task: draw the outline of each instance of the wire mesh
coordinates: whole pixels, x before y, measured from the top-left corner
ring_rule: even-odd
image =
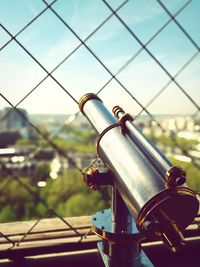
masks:
[[[12,138],[17,139],[13,132],[12,124],[18,121],[19,125],[14,127],[26,129],[29,137],[16,147],[11,161],[4,151],[0,159],[1,179],[0,189],[3,214],[18,214],[17,220],[38,218],[18,242],[11,241],[7,235],[0,235],[11,243],[11,247],[19,246],[44,218],[53,216],[58,218],[82,240],[84,236],[74,229],[64,217],[69,198],[76,194],[78,201],[81,192],[87,193],[85,189],[79,186],[83,169],[93,162],[96,158],[94,146],[95,135],[78,112],[78,100],[84,93],[93,92],[99,95],[110,109],[115,105],[121,105],[128,112],[134,115],[135,121],[162,150],[175,160],[186,160],[185,168],[192,174],[200,167],[199,136],[200,127],[199,110],[200,110],[198,89],[199,81],[199,60],[200,42],[198,34],[199,12],[200,6],[197,1],[179,1],[175,3],[153,0],[148,2],[134,0],[118,1],[84,1],[65,1],[59,0],[49,1],[42,0],[38,1],[22,2],[1,1],[1,8],[0,40],[1,61],[0,66],[1,70],[0,115],[0,132],[2,139],[6,141],[5,134],[12,133]],[[56,173],[51,175],[52,181],[46,178],[50,160],[62,167],[62,182],[54,186]],[[19,207],[15,206],[12,209],[6,205],[6,195],[14,201],[19,196]],[[83,141],[91,148],[87,151],[80,147],[77,151],[72,146]],[[46,113],[45,119],[38,124],[39,115],[29,116],[26,111],[37,114]],[[57,116],[56,125],[51,124],[52,118],[50,114],[55,112]],[[46,148],[47,151],[39,171],[39,163]],[[199,182],[195,180],[191,184],[197,192]],[[94,195],[98,199],[102,197],[107,198],[107,192],[102,191],[100,196]],[[91,132],[90,141],[80,132]],[[20,196],[10,193],[21,187]],[[28,211],[24,203],[25,199],[32,208]],[[40,181],[41,185],[51,183],[51,187],[38,187]],[[74,135],[73,130],[79,127],[83,127]],[[46,130],[46,125],[52,125],[54,129]],[[63,146],[61,139],[66,140],[67,146]],[[194,134],[188,141],[187,133]],[[14,215],[9,218],[10,222],[16,219]],[[24,178],[28,174],[30,179]],[[90,209],[94,210],[94,203]],[[35,178],[40,174],[40,179]]]

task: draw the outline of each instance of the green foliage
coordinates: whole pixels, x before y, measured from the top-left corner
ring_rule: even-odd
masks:
[[[21,148],[22,147],[23,148],[27,146],[32,146],[33,142],[30,140],[26,138],[22,138],[18,140],[17,141],[15,145],[16,148]]]
[[[56,137],[54,140],[55,144],[59,147],[66,151],[71,151],[83,153],[95,153],[95,145],[89,142],[87,144],[87,142],[85,139],[84,142],[80,142],[76,140],[77,141],[71,140],[66,140],[60,137]]]
[[[169,136],[162,134],[164,135],[162,135],[158,137],[153,136],[149,136],[150,139],[164,151],[168,148],[169,148],[173,151],[176,147],[180,148],[184,151],[188,151],[194,149],[197,144],[199,143],[197,140],[182,138],[174,136]],[[172,156],[171,158],[170,156],[170,161],[175,165],[180,166],[186,171],[187,175],[187,184],[194,190],[198,192],[200,192],[200,168],[195,165],[194,163],[190,162],[179,161]]]
[[[105,193],[101,195],[101,191],[96,191],[94,192],[88,189],[84,183],[82,174],[77,169],[69,169],[61,175],[55,180],[54,180],[49,177],[50,169],[49,163],[40,163],[40,159],[38,159],[35,171],[33,177],[20,177],[20,182],[9,176],[0,178],[0,188],[4,187],[6,179],[10,179],[11,182],[5,187],[3,192],[0,196],[0,204],[1,208],[0,217],[0,222],[36,219],[36,218],[52,216],[47,207],[54,210],[61,216],[72,216],[90,214],[96,211],[96,208],[101,208],[105,207],[104,199]],[[95,131],[81,131],[80,129],[73,127],[69,127],[66,133],[67,139],[57,136],[52,140],[58,148],[62,150],[64,153],[69,151],[83,153],[95,153],[95,146],[94,144],[96,137]],[[18,139],[16,147],[23,147],[31,144],[33,142],[28,139],[23,138]],[[50,144],[47,144],[43,139],[37,139],[34,145],[39,146],[44,145],[45,149],[52,148]],[[38,188],[36,182],[39,180],[47,180],[47,186],[43,188]],[[44,128],[40,127],[41,132],[47,136],[49,135]]]
[[[76,143],[90,144],[94,144],[94,143],[96,139],[96,132],[92,129],[84,129],[84,130],[80,128],[71,126],[72,127],[68,127],[65,132],[66,133],[66,137],[68,137],[68,141],[69,140]]]
[[[156,144],[162,147],[163,148],[167,148],[182,147],[180,148],[184,151],[188,151],[190,149],[194,148],[198,143],[198,141],[196,140],[183,138],[181,137],[177,137],[173,135],[172,136],[168,136],[164,134],[158,137],[154,136],[155,135],[150,135],[148,136],[151,141],[155,144]]]
[[[81,175],[79,171],[75,169],[72,169],[60,176],[55,180],[50,179],[47,183],[47,186],[41,189],[40,190],[40,194],[46,201],[50,207],[53,207],[56,203],[61,201],[64,202],[72,195],[82,190],[84,183],[83,185],[83,180]]]
[[[106,208],[106,203],[105,201],[107,196],[105,192],[100,190],[101,191],[93,191],[87,188],[86,184],[83,182],[83,178],[79,171],[75,169],[71,169],[66,173],[59,177],[55,180],[49,180],[47,186],[41,190],[40,194],[42,198],[46,200],[50,208],[52,208],[61,216],[78,216],[87,214],[91,214],[99,209]]]
[[[59,205],[57,210],[58,212],[63,214],[66,216],[77,216],[86,215],[84,214],[90,215],[98,211],[98,210],[102,210],[105,206],[104,202],[101,197],[100,193],[97,191],[90,191],[89,194],[77,193],[71,196],[66,202],[62,203]]]
[[[1,193],[0,198],[0,205],[1,209],[0,216],[0,222],[5,222],[23,220],[30,219],[38,217],[37,206],[39,200],[38,193],[27,178],[21,178],[19,182],[12,177],[6,177],[6,179],[10,179],[10,183],[7,186],[2,186],[6,184],[5,183],[1,177],[0,184],[0,188],[4,187],[3,193]],[[29,188],[29,190],[26,189]]]
[[[1,206],[0,217],[0,223],[5,223],[11,221],[16,221],[15,209],[13,205],[4,205],[6,206]]]
[[[7,177],[11,182],[5,187],[5,177],[0,179],[0,188],[4,187],[4,191],[0,196],[0,204],[1,208],[0,217],[0,222],[19,221],[55,216],[50,210],[53,209],[58,215],[63,217],[72,216],[88,215],[107,207],[105,201],[109,194],[104,190],[93,191],[87,188],[86,184],[84,183],[82,174],[77,169],[71,169],[59,176],[56,180],[50,179],[47,180],[47,186],[43,188],[36,188],[27,177],[20,178],[20,182],[12,177]],[[45,166],[41,166],[38,170],[42,171]]]
[[[72,127],[68,127],[66,131],[66,138],[60,137],[62,136],[55,136],[57,137],[53,138],[53,142],[60,148],[65,151],[71,151],[83,153],[95,153],[95,148],[96,132],[95,134],[94,130],[81,130],[80,128]]]
[[[200,193],[200,169],[191,162],[185,162],[177,160],[172,157],[170,157],[170,161],[175,165],[177,166],[181,166],[186,172],[187,185],[189,186],[195,191],[199,193]]]

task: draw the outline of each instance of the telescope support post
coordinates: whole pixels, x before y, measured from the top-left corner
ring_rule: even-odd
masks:
[[[96,234],[102,238],[102,242],[98,242],[97,246],[105,266],[108,267],[123,267],[121,266],[132,267],[153,266],[140,247],[141,240],[144,238],[142,234],[138,232],[134,221],[130,213],[115,186],[112,189],[112,204],[111,209],[104,210],[96,213],[92,219],[93,229]]]

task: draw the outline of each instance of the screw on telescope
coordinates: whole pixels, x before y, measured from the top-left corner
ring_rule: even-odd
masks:
[[[87,172],[84,173],[84,181],[90,189],[96,190],[97,188],[96,177],[98,174],[98,169],[93,166],[94,167],[90,167],[87,171]]]
[[[84,174],[84,181],[90,189],[96,190],[97,189],[101,186],[107,185],[108,186],[112,186],[113,184],[113,175],[111,171],[109,169],[105,168],[103,170],[94,165],[95,166],[91,166]]]
[[[172,167],[167,171],[165,175],[165,179],[167,180],[167,185],[170,187],[179,186],[184,184],[186,180],[186,173],[181,167],[177,166],[174,166]]]

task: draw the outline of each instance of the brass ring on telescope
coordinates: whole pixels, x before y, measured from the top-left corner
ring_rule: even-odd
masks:
[[[88,93],[84,95],[83,95],[79,101],[79,107],[80,111],[84,114],[83,108],[84,108],[85,103],[89,100],[94,99],[98,100],[102,102],[102,101],[96,94],[92,93]]]
[[[97,150],[97,154],[101,159],[100,155],[99,150],[99,144],[102,138],[107,132],[116,127],[120,127],[120,123],[116,122],[118,123],[115,123],[109,126],[105,129],[103,130],[99,136],[96,144]]]
[[[130,114],[126,113],[121,117],[122,118],[118,120],[120,121],[109,126],[105,129],[102,132],[99,136],[99,138],[98,138],[96,146],[97,146],[97,153],[100,158],[99,149],[99,145],[100,141],[105,134],[110,130],[116,127],[120,127],[122,135],[123,134],[125,133],[127,128],[126,127],[126,121],[132,121],[133,119],[133,118]],[[117,109],[122,109],[118,106],[117,105],[114,109],[116,108]]]

